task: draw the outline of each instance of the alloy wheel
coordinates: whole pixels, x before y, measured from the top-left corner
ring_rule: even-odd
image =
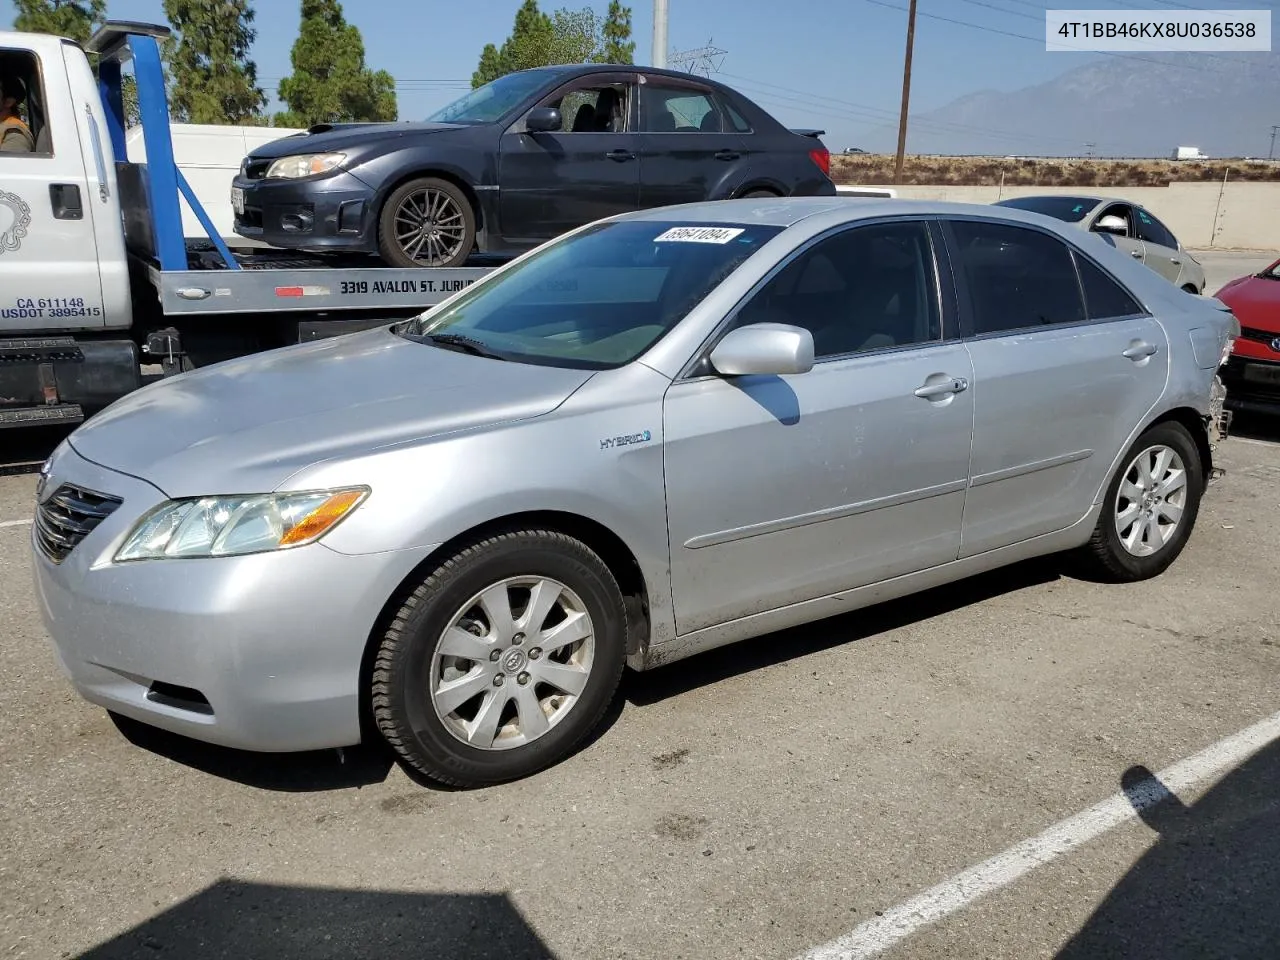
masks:
[[[494,584],[472,597],[454,614],[435,647],[429,680],[432,704],[444,727],[457,739],[476,749],[499,750],[522,746],[536,740],[564,719],[577,703],[591,673],[595,646],[594,626],[582,600],[564,584],[546,577],[513,577]]]
[[[423,266],[437,266],[451,261],[459,252],[467,233],[463,213],[454,199],[442,191],[427,188],[407,194],[399,203],[394,216],[394,233],[396,241],[406,257]]]
[[[1124,474],[1117,494],[1114,519],[1116,532],[1124,549],[1133,556],[1144,557],[1157,553],[1172,539],[1179,527],[1187,502],[1187,473],[1182,459],[1174,449],[1164,444],[1146,448],[1133,459]]]

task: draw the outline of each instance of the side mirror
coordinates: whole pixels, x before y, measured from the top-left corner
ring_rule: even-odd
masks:
[[[1108,215],[1100,218],[1095,224],[1093,229],[1097,231],[1123,236],[1127,235],[1128,227],[1126,220],[1118,215]]]
[[[551,107],[536,107],[530,111],[525,120],[526,130],[530,132],[548,132],[559,131],[562,127],[562,118],[559,110]]]
[[[724,376],[775,375],[803,374],[812,369],[814,362],[814,347],[812,335],[808,330],[792,325],[777,323],[757,323],[732,330],[716,346],[710,354],[710,362],[715,371]]]

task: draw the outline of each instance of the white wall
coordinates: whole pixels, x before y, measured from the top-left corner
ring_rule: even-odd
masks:
[[[230,187],[243,159],[250,151],[263,144],[302,131],[290,128],[185,124],[173,123],[171,131],[175,161],[221,236],[244,243],[244,238],[236,238],[233,229],[233,213],[230,203]],[[126,140],[129,161],[137,163],[147,162],[142,129],[137,127],[127,131]],[[202,238],[207,235],[184,200],[182,205],[184,236]]]

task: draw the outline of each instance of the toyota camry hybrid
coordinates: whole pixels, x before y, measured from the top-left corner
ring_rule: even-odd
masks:
[[[41,471],[32,538],[38,601],[64,670],[83,697],[119,714],[201,740],[266,752],[341,747],[381,735],[413,769],[447,783],[479,786],[526,775],[566,757],[601,720],[626,664],[640,670],[1050,552],[1070,551],[1104,580],[1137,581],[1162,573],[1188,543],[1208,476],[1222,398],[1217,373],[1240,327],[1223,303],[1186,294],[1096,236],[1038,214],[986,205],[811,198],[734,200],[631,213],[579,228],[514,260],[414,320],[238,359],[165,379],[125,397],[74,431]]]
[[[515,71],[470,92],[421,123],[323,125],[261,146],[246,158],[231,191],[236,233],[283,248],[377,255],[399,268],[459,266],[475,253],[505,257],[594,220],[634,210],[687,202],[763,196],[834,196],[837,190],[829,177],[829,153],[816,130],[791,131],[739,92],[709,79],[647,67],[578,64]]]

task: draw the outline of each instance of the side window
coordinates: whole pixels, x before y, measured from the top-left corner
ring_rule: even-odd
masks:
[[[1064,243],[1041,231],[1012,225],[970,221],[954,221],[952,225],[956,241],[955,264],[963,273],[968,291],[972,314],[973,335],[978,335],[1084,321],[1085,309],[1071,251]]]
[[[782,269],[744,306],[737,319],[736,326],[759,322],[781,322],[806,328],[814,335],[815,357],[821,359],[863,351],[929,343],[942,338],[933,252],[927,225],[921,222],[899,222],[852,228],[818,242]]]
[[[678,86],[664,86],[650,82],[640,86],[640,129],[644,132],[719,132],[723,127],[719,110],[711,95],[707,92],[693,88]]]
[[[1137,230],[1139,238],[1145,241],[1175,249],[1179,245],[1173,235],[1164,225],[1145,210],[1137,209]]]
[[[731,102],[724,101],[724,107],[731,124],[734,131],[740,133],[747,133],[752,132],[750,124],[734,106]]]
[[[1125,221],[1127,229],[1126,236],[1132,238],[1136,236],[1132,208],[1126,203],[1117,203],[1106,208],[1094,219],[1094,224],[1109,216],[1119,217]]]
[[[45,99],[37,56],[27,51],[0,49],[0,153],[7,155],[29,155],[52,156],[53,150],[45,109]]]
[[[1083,289],[1088,319],[1095,320],[1132,316],[1144,312],[1142,308],[1126,290],[1100,268],[1079,253],[1073,253]]]
[[[621,83],[592,83],[588,81],[558,91],[538,105],[559,109],[564,132],[625,132],[627,125],[629,84]]]

